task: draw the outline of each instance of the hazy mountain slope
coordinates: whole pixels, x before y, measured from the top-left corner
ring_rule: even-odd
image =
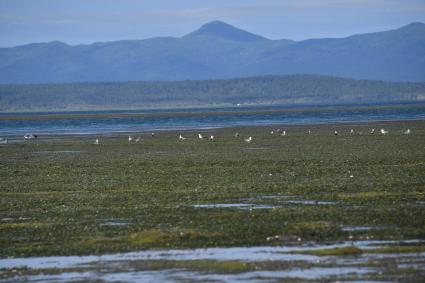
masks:
[[[414,23],[396,30],[369,34],[357,35],[340,39],[318,39],[295,42],[288,40],[270,40],[236,28],[221,22],[212,22],[181,38],[164,37],[141,40],[121,41],[72,46],[59,42],[31,44],[12,48],[0,48],[0,83],[46,83],[69,82],[92,82],[105,81],[215,79],[276,74],[320,74],[365,79],[376,79],[398,81],[425,81],[425,25],[421,23]]]
[[[151,107],[169,107],[211,105],[261,104],[341,104],[403,102],[410,102],[425,101],[425,83],[402,83],[345,79],[333,77],[312,75],[291,75],[287,76],[271,76],[247,78],[224,80],[157,82],[88,83],[68,84],[8,85],[0,85],[0,111],[61,110],[90,109],[142,108]]]
[[[276,74],[306,73],[332,75],[352,78],[400,81],[425,81],[425,24],[415,23],[393,31],[357,35],[341,39],[318,39],[299,42],[286,47],[247,65],[246,68],[254,71],[243,75],[254,75],[267,73]]]

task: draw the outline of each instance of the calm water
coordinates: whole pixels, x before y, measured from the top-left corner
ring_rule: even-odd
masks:
[[[187,116],[173,115],[173,111],[167,110],[168,114],[151,117],[100,118],[62,119],[32,120],[0,120],[0,136],[19,135],[27,133],[46,134],[89,134],[98,133],[137,132],[164,130],[195,129],[206,129],[236,126],[253,126],[283,124],[291,125],[318,124],[350,122],[384,121],[389,120],[425,120],[425,107],[418,108],[390,109],[345,110],[333,111],[326,110],[310,111],[293,111],[273,113],[244,113],[239,109],[231,109],[232,113],[223,114],[215,113],[218,109],[203,109],[204,116],[199,114],[200,110],[191,110]],[[113,112],[79,112],[83,114],[108,113],[139,113],[134,111],[117,111]],[[277,107],[263,108],[251,108],[248,110],[277,110]],[[142,113],[155,113],[155,111],[146,111]]]

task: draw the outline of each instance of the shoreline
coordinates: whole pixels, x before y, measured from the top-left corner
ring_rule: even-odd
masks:
[[[176,117],[193,116],[212,116],[239,115],[270,114],[293,113],[331,112],[346,111],[354,112],[355,111],[361,111],[399,109],[425,109],[425,103],[418,103],[416,104],[378,105],[372,105],[362,106],[356,105],[312,107],[298,107],[272,106],[244,107],[237,110],[230,108],[227,110],[223,108],[210,108],[208,112],[201,108],[188,109],[180,111],[180,109],[174,109],[177,111],[168,111],[164,109],[158,109],[157,112],[141,112],[144,111],[151,111],[153,110],[140,109],[141,113],[112,113],[115,111],[127,111],[125,110],[113,110],[109,113],[105,113],[101,110],[93,110],[99,113],[56,113],[54,112],[43,114],[37,112],[29,113],[18,113],[8,112],[0,113],[0,120],[40,120],[63,119],[78,119],[101,118],[138,118],[161,117],[178,116]],[[130,111],[139,111],[137,110],[127,110]],[[271,108],[269,109],[261,109],[263,108]],[[274,109],[279,107],[281,109]]]
[[[109,131],[89,132],[85,133],[81,132],[69,133],[54,133],[33,132],[39,136],[39,138],[46,137],[50,138],[55,137],[84,137],[107,136],[114,137],[114,136],[137,135],[135,134],[145,135],[153,133],[172,134],[196,132],[210,132],[214,131],[216,132],[232,130],[251,129],[271,129],[276,128],[295,129],[299,129],[312,127],[317,128],[331,128],[329,129],[344,127],[352,127],[381,126],[397,124],[398,125],[406,123],[425,123],[425,119],[400,119],[398,120],[384,120],[362,121],[344,121],[336,122],[338,121],[329,122],[285,124],[278,123],[274,124],[254,125],[232,125],[228,126],[185,128],[177,129],[142,129],[139,131],[135,130],[131,131],[124,130],[120,131]],[[13,134],[3,133],[0,137],[4,137],[16,139],[21,139],[23,135],[28,133],[26,131],[21,133],[11,133]]]

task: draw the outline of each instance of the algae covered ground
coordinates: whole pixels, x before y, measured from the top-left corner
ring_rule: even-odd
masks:
[[[425,236],[425,121],[375,122],[377,123],[297,126],[249,127],[177,132],[131,133],[134,141],[128,142],[128,134],[96,136],[47,136],[25,142],[19,137],[0,147],[0,258],[69,255],[87,255],[146,250],[227,247],[296,246],[308,243],[324,244],[345,241],[387,240],[396,241],[415,239],[419,242],[382,246],[370,249],[368,253],[423,253]],[[366,252],[361,248],[344,246],[303,252],[303,256],[355,256]],[[227,263],[198,261],[202,269],[227,269]],[[230,270],[237,272],[252,268],[248,263],[229,261]],[[198,132],[207,138],[214,134],[214,141],[198,139]],[[144,262],[155,270],[162,262]],[[422,268],[412,271],[416,279],[425,265],[422,259]],[[383,127],[390,132],[384,136],[378,132]],[[181,262],[176,266],[187,265],[192,266],[196,263]],[[187,139],[181,142],[177,140],[179,133]],[[408,128],[412,131],[408,136],[402,133]],[[248,143],[243,140],[252,135],[252,142]],[[168,260],[167,267],[176,265]],[[98,137],[99,145],[92,144]],[[375,127],[375,135],[369,132]],[[284,129],[287,136],[280,135]]]

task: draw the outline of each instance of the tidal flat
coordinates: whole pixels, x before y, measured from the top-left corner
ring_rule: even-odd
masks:
[[[289,280],[295,282],[340,280],[345,281],[365,280],[386,282],[401,281],[419,282],[425,278],[425,120],[297,126],[248,127],[199,130],[99,135],[41,136],[36,139],[23,142],[21,137],[9,137],[9,143],[0,146],[0,281],[64,281],[71,280],[136,281],[144,279],[155,281],[258,281]],[[30,265],[29,259],[70,259],[76,256],[89,256],[80,258],[84,264],[44,266]],[[232,249],[247,249],[242,255],[234,257],[196,257],[200,253],[215,253],[219,249],[231,253]],[[256,258],[249,249],[269,252],[264,258]],[[180,252],[184,257],[156,257],[157,252],[174,255]],[[106,254],[115,255],[107,265],[101,260]],[[381,127],[389,131],[385,136],[379,133]],[[266,258],[270,253],[279,254],[276,258]],[[143,257],[130,257],[138,252],[143,253]],[[402,133],[408,128],[412,131],[408,136]],[[200,141],[198,132],[207,138]],[[179,134],[185,137],[184,141],[178,141]],[[116,260],[121,254],[126,260]],[[244,142],[251,135],[252,142]],[[207,140],[213,134],[214,141]],[[129,134],[135,139],[128,141]]]

